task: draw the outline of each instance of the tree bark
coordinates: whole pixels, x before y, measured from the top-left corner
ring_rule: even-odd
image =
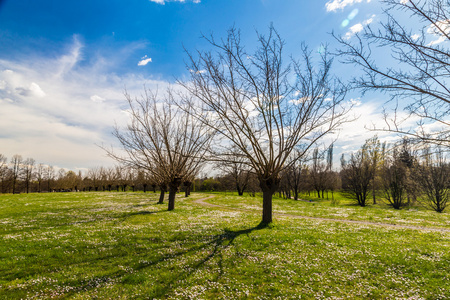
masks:
[[[165,194],[165,190],[161,190],[160,197],[158,203],[159,204],[163,204]]]
[[[272,221],[272,199],[273,195],[276,191],[278,188],[280,181],[278,178],[268,177],[270,178],[262,179],[260,177],[260,186],[263,192],[263,206],[262,219],[262,223],[267,224],[271,223]]]
[[[267,224],[272,222],[272,200],[273,192],[269,190],[263,190],[263,206],[262,219],[262,223],[263,223]]]
[[[174,178],[172,182],[169,185],[169,190],[168,209],[169,211],[174,210],[175,206],[175,200],[176,194],[181,183],[181,178]]]

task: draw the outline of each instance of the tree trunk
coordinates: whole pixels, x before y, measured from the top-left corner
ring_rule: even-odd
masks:
[[[375,188],[375,184],[373,180],[372,187],[373,201],[374,206],[376,203],[377,205],[376,199]]]
[[[169,194],[168,205],[168,209],[169,211],[174,210],[175,206],[175,198],[177,190],[172,188],[169,188]]]
[[[185,197],[188,197],[190,194],[190,187],[192,183],[190,182],[184,182],[183,184],[185,188]]]
[[[181,183],[181,178],[174,178],[172,182],[169,185],[169,190],[168,209],[169,211],[174,210],[175,206],[175,199],[178,188]]]
[[[279,183],[279,179],[274,176],[276,175],[271,175],[273,176],[265,179],[260,179],[260,186],[263,192],[263,206],[262,219],[262,223],[267,224],[271,223],[272,221],[272,199],[273,195],[276,191],[278,189]]]
[[[158,204],[163,204],[165,194],[165,190],[161,190],[160,194],[160,198],[159,199]]]
[[[262,223],[263,223],[267,224],[272,222],[272,200],[273,192],[269,190],[264,190],[263,193],[263,206],[262,219]]]
[[[165,184],[161,184],[160,186],[160,190],[161,192],[158,204],[163,204],[165,193],[167,190],[167,185]]]

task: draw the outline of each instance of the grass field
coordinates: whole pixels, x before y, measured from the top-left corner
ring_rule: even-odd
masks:
[[[205,198],[207,194],[194,194],[188,199],[178,195],[175,211],[167,212],[167,206],[155,204],[159,195],[150,193],[65,193],[55,194],[0,195],[0,299],[279,299],[450,299],[450,232],[438,230],[450,228],[450,216],[418,208],[395,211],[382,205],[362,208],[344,203],[335,207],[326,201],[310,202],[274,199],[274,211],[325,218],[348,219],[426,227],[422,230],[391,227],[369,224],[354,224],[336,221],[275,216],[275,222],[267,227],[259,227],[261,199],[231,195],[219,195],[206,201],[229,208],[208,207],[192,202],[196,199]]]

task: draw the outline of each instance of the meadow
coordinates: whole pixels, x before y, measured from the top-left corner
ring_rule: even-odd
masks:
[[[93,192],[89,193],[65,193],[0,195],[0,299],[450,299],[450,215],[416,207],[396,211],[382,204],[362,208],[343,201],[338,206],[325,200],[301,201],[274,199],[274,212],[287,214],[274,216],[274,223],[267,226],[260,226],[261,198],[217,193],[214,198],[202,201],[218,206],[206,206],[195,201],[206,198],[209,194],[194,193],[189,199],[178,194],[174,211],[168,212],[167,205],[157,205],[158,194],[148,193]],[[361,223],[348,223],[347,220],[355,220]],[[308,216],[312,218],[300,218],[292,216]]]

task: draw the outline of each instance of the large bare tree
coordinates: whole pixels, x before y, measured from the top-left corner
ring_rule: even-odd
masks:
[[[188,112],[182,111],[175,106],[171,105],[173,94],[169,91],[164,98],[160,99],[156,92],[146,90],[144,95],[140,98],[132,98],[129,94],[125,94],[129,105],[130,122],[126,128],[122,129],[116,126],[114,134],[121,144],[124,151],[123,155],[117,154],[111,150],[107,150],[109,156],[128,166],[143,169],[152,174],[162,182],[169,186],[169,197],[168,210],[173,210],[175,206],[175,196],[179,187],[184,180],[190,180],[192,175],[197,173],[204,160],[204,155],[208,150],[210,141],[212,136],[211,131],[194,118]]]
[[[354,87],[360,88],[363,92],[377,90],[389,93],[396,102],[392,110],[386,109],[385,117],[386,128],[373,128],[406,135],[420,141],[450,147],[450,123],[448,117],[450,106],[450,50],[448,46],[450,39],[450,2],[446,0],[409,0],[405,1],[393,0],[384,0],[385,9],[384,14],[387,21],[381,22],[379,27],[369,26],[361,34],[357,34],[350,39],[343,37],[337,38],[344,47],[338,52],[345,58],[345,62],[358,66],[363,70],[361,76],[353,78]],[[411,117],[418,118],[417,124],[412,126],[405,123]],[[400,113],[402,108],[406,115]],[[432,124],[434,130],[429,129]],[[401,23],[400,19],[407,20]]]
[[[263,202],[262,223],[272,223],[272,196],[279,186],[281,173],[288,165],[289,157],[295,149],[299,150],[299,158],[323,136],[335,130],[346,120],[344,116],[349,108],[344,102],[345,91],[330,74],[332,61],[325,52],[320,57],[320,63],[314,66],[312,54],[305,45],[301,45],[302,62],[284,56],[284,41],[271,25],[267,35],[257,34],[258,46],[254,52],[247,51],[242,43],[239,31],[234,28],[230,29],[225,39],[217,40],[212,36],[205,38],[214,50],[204,52],[188,53],[190,59],[188,66],[191,76],[189,81],[179,82],[187,89],[189,96],[185,98],[184,107],[188,107],[198,120],[218,133],[222,140],[215,144],[214,160],[230,160],[235,153],[234,148],[239,149],[239,154],[257,175],[263,194]]]

